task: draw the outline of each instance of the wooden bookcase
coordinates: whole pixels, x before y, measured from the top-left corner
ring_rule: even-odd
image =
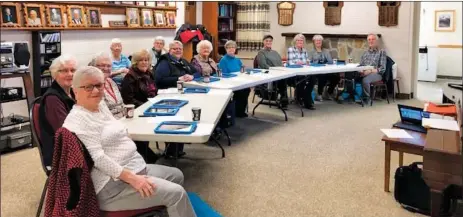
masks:
[[[203,15],[202,13],[203,20],[203,24],[211,35],[213,39],[213,47],[212,58],[217,61],[221,55],[223,55],[226,53],[224,45],[227,40],[232,40],[236,41],[236,31],[237,4],[233,2],[203,2]]]
[[[34,93],[35,97],[42,96],[45,92],[51,85],[52,79],[49,69],[53,60],[61,55],[61,31],[32,31],[32,57],[33,67]]]

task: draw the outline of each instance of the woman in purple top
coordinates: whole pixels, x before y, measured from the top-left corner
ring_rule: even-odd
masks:
[[[43,146],[42,151],[43,158],[46,166],[51,166],[53,153],[54,137],[55,133],[62,125],[65,119],[75,103],[74,98],[74,94],[71,88],[73,79],[73,75],[76,70],[77,62],[73,56],[67,55],[63,55],[55,59],[54,59],[50,67],[51,75],[54,81],[42,97],[39,111],[40,139]]]

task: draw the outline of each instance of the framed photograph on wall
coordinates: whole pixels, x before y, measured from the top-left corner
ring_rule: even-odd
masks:
[[[136,1],[136,5],[142,6],[146,6],[146,2],[144,1]]]
[[[152,1],[146,1],[146,6],[153,7],[157,6],[156,5],[156,2]]]
[[[139,27],[140,25],[139,12],[138,8],[126,8],[126,18],[128,25],[128,27]]]
[[[100,8],[92,7],[87,7],[87,14],[88,26],[93,27],[102,27],[101,14]]]
[[[62,6],[58,5],[47,5],[46,7],[47,25],[50,27],[64,27],[64,10]]]
[[[455,23],[456,21],[455,10],[436,10],[435,13],[435,31],[438,32],[454,32],[455,30]]]
[[[1,4],[1,8],[0,12],[1,18],[0,22],[2,27],[20,27],[20,4],[16,3],[6,2],[2,2]]]
[[[168,3],[167,1],[157,1],[156,3],[156,7],[167,7]]]
[[[75,5],[68,5],[67,8],[68,27],[85,27],[87,22],[86,21],[85,11],[83,6]]]
[[[156,26],[165,26],[166,24],[164,15],[164,11],[154,11],[154,17]]]
[[[141,10],[142,18],[142,26],[145,27],[149,26],[150,27],[154,26],[153,17],[153,11],[150,9],[143,9]]]
[[[176,26],[175,20],[176,16],[175,12],[173,11],[169,11],[167,12],[166,13],[166,20],[167,26]]]
[[[135,1],[121,1],[122,4],[131,5],[135,5]]]
[[[40,27],[45,26],[44,10],[44,6],[40,4],[34,4],[24,3],[24,18],[26,26],[31,27]]]
[[[169,1],[167,6],[173,8],[177,7],[176,6],[176,2],[174,1]]]

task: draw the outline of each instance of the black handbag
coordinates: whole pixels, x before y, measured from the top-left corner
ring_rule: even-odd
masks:
[[[408,166],[404,166],[397,168],[395,175],[395,179],[394,196],[397,202],[399,202],[402,207],[412,212],[420,213],[426,215],[430,216],[430,204],[431,198],[430,189],[425,182],[422,177],[422,169],[417,165],[422,165],[422,162],[414,162]],[[441,205],[440,216],[449,216],[451,212],[451,207],[450,191],[454,189],[448,187],[443,193],[442,203]]]

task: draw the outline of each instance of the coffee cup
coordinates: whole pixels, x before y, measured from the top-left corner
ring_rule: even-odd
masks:
[[[208,76],[204,76],[203,81],[205,83],[209,83],[210,81],[210,77]]]
[[[201,113],[201,108],[197,107],[193,107],[192,110],[192,116],[193,114],[192,120],[195,121],[200,121]]]
[[[337,59],[333,59],[333,65],[337,65]]]
[[[131,104],[126,104],[128,105],[124,105],[124,113],[126,118],[132,118],[134,117],[134,113],[135,105]]]
[[[177,88],[179,93],[183,93],[183,81],[177,81]]]

